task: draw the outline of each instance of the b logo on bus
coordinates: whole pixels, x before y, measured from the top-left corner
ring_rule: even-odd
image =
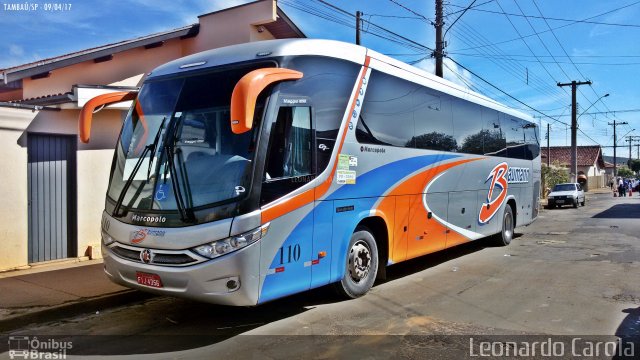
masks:
[[[478,219],[480,224],[483,225],[490,221],[498,211],[505,200],[507,195],[507,190],[508,184],[506,176],[508,172],[508,166],[506,161],[495,166],[490,173],[485,182],[491,180],[489,189],[486,200],[482,205],[480,210]],[[494,191],[498,187],[500,192],[493,200]]]

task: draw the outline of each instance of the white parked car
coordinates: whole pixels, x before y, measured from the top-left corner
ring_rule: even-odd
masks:
[[[585,195],[583,190],[580,184],[576,183],[564,183],[555,185],[551,192],[548,196],[548,208],[553,208],[557,206],[571,205],[576,208],[580,205],[585,206]]]

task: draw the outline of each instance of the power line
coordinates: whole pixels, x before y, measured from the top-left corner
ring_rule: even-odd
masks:
[[[611,63],[603,62],[582,62],[560,61],[539,61],[533,60],[521,59],[516,61],[531,63],[554,64],[564,64],[587,65],[591,65],[614,66],[625,66],[640,65],[640,62]],[[459,53],[455,52],[451,52],[450,54],[461,56],[477,57],[486,58],[491,57],[480,54]],[[505,57],[492,57],[495,58],[513,60],[510,55]],[[541,54],[537,56],[542,57]]]
[[[578,58],[640,58],[640,55],[570,55],[572,56],[566,55],[562,55],[557,54],[553,55],[536,55],[541,58],[548,57],[557,57]],[[534,57],[533,55],[519,54],[508,54],[503,56],[514,57],[520,57],[529,58]],[[454,51],[447,53],[451,54],[466,56],[472,56],[477,54]]]
[[[640,1],[636,1],[632,3],[595,15],[578,21],[571,22],[571,23],[556,27],[549,30],[542,31],[538,33],[538,34],[542,34],[554,30],[556,30],[570,26],[580,22],[581,21],[585,21],[612,13],[635,5],[640,3]],[[522,38],[526,38],[531,37],[537,35],[535,34],[530,34],[524,36],[494,43],[490,45],[498,45],[511,42],[517,41]],[[459,49],[459,51],[470,50],[475,48],[467,48],[465,49]],[[487,46],[489,45],[484,45]]]
[[[520,63],[513,59],[507,59],[501,62],[496,58],[501,54],[501,50],[497,47],[491,46],[486,48],[479,48],[475,50],[488,56],[488,59],[497,66],[513,76],[517,79],[522,79],[523,84],[525,81],[524,77],[520,74],[524,74],[525,68]],[[466,44],[488,43],[488,40],[461,21],[459,25],[456,29],[453,29],[453,34],[463,42]],[[556,87],[549,87],[549,83],[545,81],[544,82],[536,76],[532,76],[531,81],[527,84],[541,93],[546,94],[553,98],[558,97],[560,93],[564,97],[564,93]]]
[[[545,23],[551,32],[556,41],[563,52],[568,58],[582,78],[586,78],[574,62],[572,58],[568,54],[564,46],[555,33],[554,29],[552,29],[550,25],[545,18]],[[537,0],[532,0],[536,8],[542,17],[544,16],[536,1]],[[590,101],[584,94],[581,90],[579,90],[580,94],[588,101]],[[591,86],[590,87],[595,96],[600,97]],[[608,110],[608,106],[603,102],[604,107]],[[596,105],[594,109],[600,110]]]
[[[474,9],[480,7],[484,5],[492,2],[496,0],[490,0],[486,1],[477,5],[468,8],[470,9]],[[445,15],[445,17],[446,17],[457,14],[458,13],[466,11],[464,9],[453,12],[451,12]],[[453,6],[461,7],[463,6],[460,6],[455,5]]]
[[[591,21],[587,20],[569,19],[558,18],[541,16],[520,14],[512,13],[508,13],[504,11],[500,11],[481,9],[476,9],[475,7],[469,9],[479,12],[489,13],[496,14],[520,17],[528,19],[540,19],[557,21],[568,22],[575,24],[581,23],[610,26],[625,27],[640,28],[640,25],[636,24],[628,24],[614,23]],[[452,6],[461,8],[465,7],[459,5],[451,4]]]
[[[395,0],[388,0],[391,2],[409,12],[429,22],[433,21],[432,20],[417,12],[409,8]]]
[[[449,57],[450,60],[476,77],[502,93],[533,111],[553,120],[554,123],[560,123],[569,126],[569,124],[554,118],[542,112],[527,104],[510,94],[495,85],[477,74],[471,70],[455,60]]]
[[[546,67],[541,63],[539,58],[536,55],[524,38],[523,38],[513,22],[512,22],[511,18],[507,15],[505,15],[505,16],[515,31],[532,54],[532,55],[536,56],[536,60],[540,63],[542,67],[549,76],[553,81],[553,82],[557,82],[556,80]],[[498,1],[496,0],[496,3],[502,11],[502,7]],[[565,90],[566,93],[566,89],[561,89]]]
[[[638,109],[630,109],[614,110],[604,111],[592,112],[584,113],[581,115],[589,115],[606,114],[610,114],[614,115],[619,113],[640,112],[640,108],[636,108]],[[549,116],[559,117],[566,116],[570,116],[568,115],[550,115]]]

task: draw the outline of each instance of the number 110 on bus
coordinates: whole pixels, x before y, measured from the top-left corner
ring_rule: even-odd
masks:
[[[293,262],[297,262],[300,259],[301,249],[299,244],[292,246],[291,245],[284,247],[280,247],[279,251],[280,257],[280,265],[285,264]]]

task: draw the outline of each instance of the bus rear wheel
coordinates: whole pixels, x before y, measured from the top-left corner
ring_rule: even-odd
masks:
[[[367,293],[371,288],[375,280],[378,268],[378,253],[375,238],[367,228],[362,227],[355,230],[351,237],[345,263],[345,273],[341,281],[335,284],[335,288],[339,295],[348,298],[357,298]]]
[[[499,246],[505,246],[509,245],[513,238],[514,232],[514,224],[515,224],[512,207],[507,204],[503,212],[501,232],[494,236],[494,243]]]

